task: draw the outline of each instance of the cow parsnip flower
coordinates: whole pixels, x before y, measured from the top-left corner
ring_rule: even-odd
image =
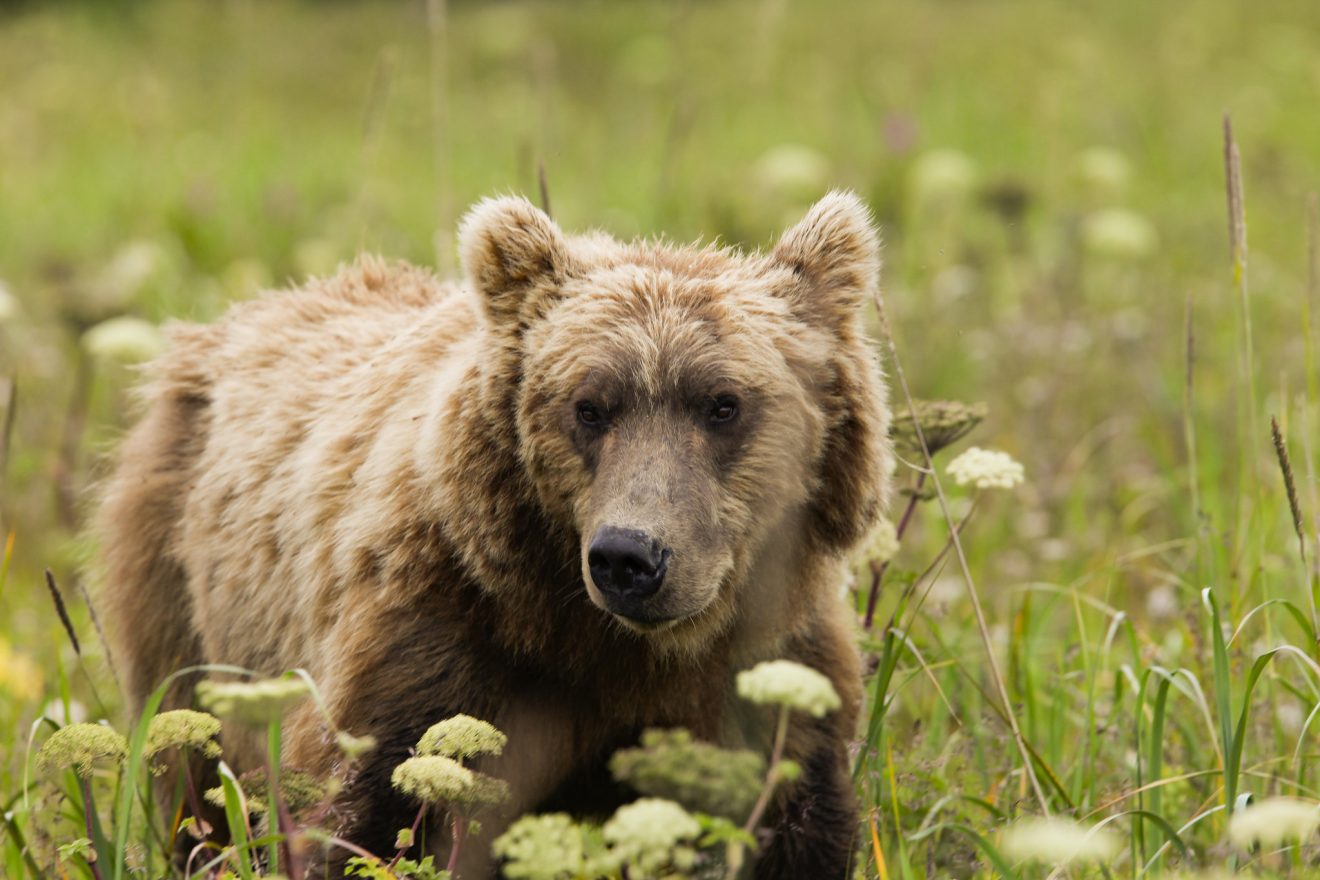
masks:
[[[679,867],[689,867],[696,853],[691,847],[681,845],[696,838],[702,833],[699,823],[679,805],[671,801],[657,798],[645,798],[619,808],[603,827],[602,832],[614,855],[621,864],[635,866],[641,870],[645,876],[667,865],[673,864]]]
[[[475,783],[474,773],[451,758],[438,755],[428,755],[409,758],[394,768],[391,780],[396,789],[426,803],[433,803],[463,799],[471,790]]]
[[[122,735],[105,725],[84,722],[71,724],[60,729],[51,735],[41,747],[36,758],[37,768],[43,772],[50,772],[72,767],[80,777],[90,777],[95,763],[104,762],[114,765],[122,762],[127,754],[127,742]]]
[[[464,714],[460,714],[433,725],[424,733],[416,746],[419,755],[440,755],[457,759],[464,759],[484,755],[501,755],[508,737],[489,723]]]
[[[1001,848],[1005,856],[1016,862],[1037,862],[1055,866],[1091,862],[1103,862],[1115,857],[1120,845],[1111,833],[1103,829],[1091,829],[1070,820],[1059,818],[1029,818],[1015,822],[1004,831],[1001,840]]]
[[[1153,225],[1144,217],[1130,210],[1119,208],[1108,208],[1093,213],[1084,220],[1082,230],[1082,239],[1086,250],[1097,256],[1118,261],[1136,261],[1151,255],[1158,248],[1158,235]]]
[[[948,464],[947,471],[960,486],[973,485],[979,489],[1011,488],[1023,482],[1024,478],[1024,467],[1005,452],[971,447]]]
[[[199,683],[196,690],[199,701],[214,713],[247,723],[258,725],[280,720],[285,710],[309,696],[310,688],[302,678],[279,678],[244,682],[228,682],[206,681]]]
[[[882,517],[877,523],[862,545],[861,550],[861,558],[872,562],[881,563],[889,561],[899,552],[900,543],[895,524],[886,517]]]
[[[106,360],[133,363],[151,360],[164,350],[165,344],[163,336],[158,328],[150,322],[130,316],[120,316],[103,321],[90,329],[83,335],[82,344],[87,351],[94,356]]]
[[[807,712],[815,717],[820,717],[841,707],[841,699],[829,679],[814,669],[789,660],[765,661],[752,668],[738,673],[736,683],[739,696],[757,704],[774,704]]]
[[[178,747],[190,748],[209,758],[219,758],[223,752],[216,740],[221,731],[221,722],[213,715],[192,710],[173,710],[161,713],[153,717],[149,725],[144,751],[145,757],[151,757],[166,749]]]
[[[1273,849],[1289,843],[1299,843],[1307,841],[1320,826],[1320,806],[1314,802],[1290,797],[1276,797],[1263,800],[1249,806],[1233,815],[1229,825],[1229,838],[1235,845],[1245,850],[1257,844],[1266,849]]]
[[[502,875],[512,880],[565,880],[589,875],[587,871],[588,852],[582,829],[566,813],[523,816],[492,844],[494,855],[503,860]]]

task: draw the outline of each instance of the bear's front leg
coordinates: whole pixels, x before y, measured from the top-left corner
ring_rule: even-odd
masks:
[[[770,839],[755,863],[753,874],[754,880],[847,880],[855,847],[858,818],[856,801],[846,757],[841,747],[827,742],[800,759],[802,774],[781,799],[769,825]]]

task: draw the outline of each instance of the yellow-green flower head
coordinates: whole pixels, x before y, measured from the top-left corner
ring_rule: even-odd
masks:
[[[463,799],[471,790],[475,783],[474,773],[451,758],[437,755],[411,757],[396,767],[392,775],[392,783],[396,789],[426,803],[432,803]]]
[[[39,771],[50,772],[70,768],[83,778],[91,776],[94,763],[100,761],[114,765],[122,762],[127,754],[127,743],[124,737],[107,726],[93,723],[76,723],[64,727],[52,734],[40,748],[36,761]]]
[[[507,736],[489,723],[464,714],[460,714],[433,725],[424,733],[417,745],[419,755],[440,755],[457,759],[464,759],[486,754],[500,755],[507,741]]]
[[[345,731],[340,731],[336,736],[336,743],[340,749],[350,761],[355,760],[362,755],[375,749],[378,741],[372,735],[355,736]]]
[[[1151,255],[1158,247],[1158,235],[1153,225],[1146,218],[1128,209],[1110,208],[1094,212],[1083,223],[1082,238],[1086,250],[1097,256],[1122,261],[1135,261]]]
[[[280,772],[279,787],[282,802],[289,811],[295,814],[321,802],[327,796],[327,787],[307,771],[285,768]],[[255,814],[264,813],[268,807],[269,783],[265,769],[256,769],[243,773],[237,780],[249,811]],[[205,791],[203,796],[206,801],[220,808],[225,808],[225,792],[223,786],[218,786]]]
[[[1233,815],[1229,825],[1229,837],[1236,846],[1246,850],[1257,844],[1268,851],[1289,843],[1304,843],[1312,837],[1320,823],[1320,807],[1316,802],[1287,797],[1277,797],[1263,800],[1249,806]]]
[[[960,486],[973,485],[979,489],[1010,488],[1024,482],[1024,467],[1009,455],[1001,451],[983,449],[979,447],[971,447],[948,464],[947,471]]]
[[[696,839],[702,831],[698,822],[679,805],[671,801],[657,798],[645,798],[619,808],[603,827],[603,834],[613,853],[622,863],[641,866],[644,871],[668,864],[676,858],[685,858],[689,851],[679,844]]]
[[[7,284],[0,279],[0,326],[16,318],[20,311],[19,303],[17,298],[10,290]]]
[[[148,730],[144,751],[145,757],[151,757],[168,748],[191,748],[209,758],[221,757],[221,749],[216,740],[221,730],[221,723],[216,717],[207,713],[190,710],[174,710],[161,713],[151,719]]]
[[[911,170],[909,183],[913,198],[918,204],[956,201],[969,195],[976,183],[977,173],[975,163],[964,153],[951,149],[936,149],[926,153],[917,159]]]
[[[1103,862],[1113,858],[1119,850],[1119,844],[1112,834],[1103,829],[1088,828],[1070,820],[1058,818],[1027,818],[1014,823],[1005,830],[1001,839],[1001,849],[1005,856],[1016,862],[1036,862],[1056,866],[1078,863]]]
[[[861,557],[866,560],[881,563],[889,561],[897,554],[900,548],[900,544],[895,524],[888,518],[882,516],[863,544],[861,550]]]
[[[259,725],[280,720],[286,709],[306,698],[310,693],[310,689],[304,679],[293,677],[244,682],[228,682],[204,681],[197,686],[197,695],[200,702],[214,713],[247,723]]]
[[[815,717],[820,717],[841,707],[841,699],[829,679],[814,669],[789,660],[776,660],[761,663],[751,669],[738,673],[736,681],[738,694],[743,698],[758,704],[775,704],[807,712]]]
[[[918,424],[929,451],[932,456],[961,439],[983,421],[987,414],[987,406],[983,403],[969,404],[957,401],[917,400],[911,410],[906,409],[895,414],[890,431],[900,453],[905,457],[921,461],[924,455],[917,430]]]
[[[160,330],[150,322],[130,316],[120,316],[103,321],[90,329],[83,335],[82,344],[89,353],[98,358],[126,363],[133,363],[151,360],[163,351],[165,343]]]
[[[525,816],[510,826],[506,832],[494,841],[493,850],[496,857],[504,860],[503,875],[511,880],[564,880],[585,875],[588,856],[582,830],[566,813]]]
[[[819,196],[827,185],[830,175],[829,162],[823,154],[812,148],[797,144],[784,144],[771,149],[761,156],[756,163],[754,172],[757,181],[762,187],[770,192],[790,197],[806,197]]]
[[[1076,175],[1083,185],[1091,194],[1100,197],[1110,197],[1120,194],[1125,188],[1131,175],[1130,164],[1123,154],[1111,148],[1103,147],[1092,147],[1079,154],[1076,161]]]

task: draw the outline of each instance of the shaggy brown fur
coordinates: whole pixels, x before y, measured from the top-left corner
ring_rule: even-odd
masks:
[[[860,325],[861,306],[878,282],[878,244],[865,207],[850,194],[832,193],[766,255],[566,234],[521,198],[490,199],[471,210],[460,233],[466,284],[445,284],[419,269],[365,259],[331,279],[237,306],[215,325],[176,327],[172,349],[152,366],[147,415],[124,444],[99,519],[113,640],[138,705],[171,670],[199,662],[230,663],[271,674],[302,666],[318,680],[338,727],[380,741],[326,809],[341,836],[383,853],[415,809],[392,791],[388,775],[428,725],[460,711],[490,720],[509,734],[507,754],[482,768],[509,780],[512,798],[464,848],[463,877],[490,876],[489,842],[513,816],[553,804],[584,806],[614,794],[597,784],[606,758],[648,726],[682,726],[723,745],[767,748],[771,719],[735,697],[733,675],[763,659],[792,657],[829,675],[845,706],[822,721],[795,721],[788,750],[807,770],[778,806],[757,878],[843,878],[856,823],[846,755],[861,697],[858,660],[838,593],[843,555],[871,526],[886,498],[890,460],[885,390]],[[672,549],[669,571],[644,620],[614,615],[589,575],[586,547],[604,524],[645,531]],[[290,718],[285,741],[289,764],[329,775],[341,762],[321,718],[307,707]],[[715,425],[711,401],[736,399],[737,418]],[[231,760],[255,764],[243,743],[229,742]],[[589,403],[605,422],[588,428],[579,413]]]

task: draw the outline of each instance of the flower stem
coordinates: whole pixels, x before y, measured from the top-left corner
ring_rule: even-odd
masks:
[[[785,749],[790,713],[789,706],[781,706],[765,784],[743,828],[749,834],[753,834],[769,803],[770,798],[779,781],[777,771]],[[733,842],[728,850],[726,880],[735,880],[743,864],[744,850],[742,842]]]
[[[872,578],[863,625],[869,631],[872,627],[881,584],[890,562],[887,560],[877,566],[871,565]],[[911,491],[907,505],[901,518],[895,529],[896,539],[900,541],[908,527],[920,498],[920,494],[927,474],[921,470]]]
[[[269,829],[278,836],[281,812],[281,803],[279,795],[279,765],[281,750],[281,731],[279,719],[269,722],[268,729],[267,778],[268,798],[267,812]],[[268,849],[268,872],[273,875],[279,872],[279,854],[281,839],[273,840]]]
[[[457,866],[461,843],[463,838],[465,827],[465,822],[459,815],[453,815],[452,820],[452,845],[446,869],[452,875]]]
[[[419,809],[410,829],[409,845],[398,847],[395,855],[386,868],[392,872],[395,866],[409,849],[415,844],[417,834],[428,805],[424,802]]]
[[[95,842],[97,838],[93,829],[93,815],[95,809],[89,779],[79,775],[79,782],[83,796],[83,809],[85,828],[88,840]],[[103,880],[97,861],[93,858],[86,862],[95,880]]]

